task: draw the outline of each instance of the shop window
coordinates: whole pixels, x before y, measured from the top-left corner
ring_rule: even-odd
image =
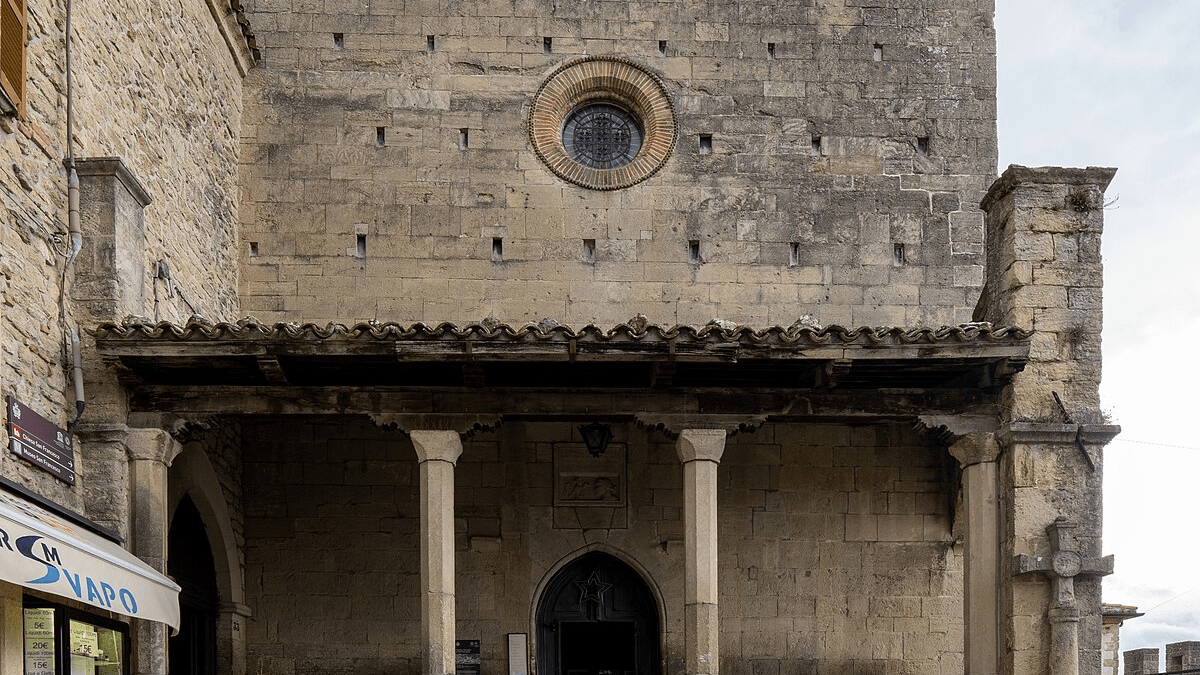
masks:
[[[128,625],[76,609],[27,597],[23,613],[25,675],[129,675],[129,634]]]
[[[26,26],[26,0],[0,0],[0,94],[0,106],[8,113],[23,113],[25,104]]]

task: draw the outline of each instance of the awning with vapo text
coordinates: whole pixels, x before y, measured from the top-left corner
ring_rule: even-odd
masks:
[[[178,585],[117,544],[65,520],[35,504],[0,490],[0,579],[27,588],[45,592],[131,617],[164,623],[177,629],[180,622],[178,595],[181,589]]]

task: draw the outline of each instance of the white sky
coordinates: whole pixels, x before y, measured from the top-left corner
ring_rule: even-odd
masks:
[[[1124,430],[1105,452],[1105,552],[1116,555],[1116,572],[1104,582],[1104,602],[1134,605],[1147,615],[1127,622],[1121,632],[1121,650],[1163,646],[1168,642],[1200,639],[1200,436],[1191,425],[1198,399],[1192,392],[1200,382],[1200,356],[1188,353],[1200,333],[1200,241],[1200,55],[1200,2],[1191,0],[997,0],[1000,165],[1116,166],[1119,170],[1107,194],[1120,200],[1106,214],[1104,242],[1105,302],[1103,405]]]

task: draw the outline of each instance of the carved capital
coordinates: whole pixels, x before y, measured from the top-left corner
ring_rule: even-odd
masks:
[[[182,445],[166,431],[159,429],[129,429],[125,441],[125,446],[130,460],[137,461],[152,461],[159,462],[169,467],[175,458],[182,450]]]
[[[183,416],[173,413],[143,413],[130,413],[128,420],[131,427],[138,428],[157,428],[164,429],[180,442],[186,442],[196,439],[215,425],[216,418],[211,415],[194,415]]]
[[[684,429],[680,432],[676,447],[680,461],[685,464],[694,461],[708,461],[719,463],[724,450],[727,433],[721,429]]]
[[[1000,452],[1000,446],[992,433],[975,433],[964,436],[956,442],[949,446],[948,450],[959,462],[961,466],[965,468],[972,465],[989,462],[996,462]]]
[[[131,428],[123,424],[91,424],[77,426],[75,433],[83,443],[115,443],[123,447],[129,460],[133,461],[142,460],[159,462],[169,467],[175,458],[182,450],[182,445],[166,430],[155,428]]]
[[[454,465],[463,450],[461,438],[458,432],[450,430],[410,430],[409,434],[420,463],[431,461],[444,461]]]
[[[91,424],[77,424],[73,429],[73,433],[84,443],[124,443],[129,428],[123,424]]]

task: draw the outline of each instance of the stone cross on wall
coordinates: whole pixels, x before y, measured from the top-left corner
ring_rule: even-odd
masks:
[[[1074,577],[1084,575],[1107,575],[1113,572],[1113,556],[1098,558],[1084,557],[1076,548],[1074,537],[1076,524],[1060,516],[1046,530],[1050,540],[1052,553],[1050,557],[1019,554],[1014,559],[1014,575],[1042,572],[1050,579],[1052,586],[1052,599],[1048,614],[1051,632],[1051,647],[1049,661],[1049,675],[1079,675],[1078,645],[1080,612],[1074,591]]]

